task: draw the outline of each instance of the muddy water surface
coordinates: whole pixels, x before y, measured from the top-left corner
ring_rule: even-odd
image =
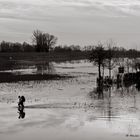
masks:
[[[96,96],[90,96],[96,94],[94,93],[96,85],[97,69],[90,63],[81,61],[80,63],[63,63],[59,64],[53,63],[54,68],[56,73],[63,74],[68,74],[76,77],[64,80],[33,81],[28,82],[8,83],[1,83],[0,86],[0,140],[10,140],[8,139],[17,140],[25,140],[32,139],[39,140],[37,139],[46,140],[86,140],[101,139],[105,140],[107,139],[111,140],[126,139],[140,139],[140,96],[134,85],[128,88],[123,87],[117,90],[115,86],[111,88],[111,97],[109,91],[105,90],[103,99],[97,99]],[[25,108],[24,111],[25,115],[23,119],[19,119],[19,113],[17,107],[17,99],[18,95],[24,95],[26,98]]]

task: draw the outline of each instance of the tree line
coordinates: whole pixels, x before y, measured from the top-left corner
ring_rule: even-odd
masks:
[[[21,43],[17,42],[13,43],[13,42],[2,41],[0,44],[0,52],[47,52],[51,51],[58,52],[69,52],[85,52],[89,54],[93,53],[98,48],[100,48],[101,44],[104,49],[105,54],[109,53],[108,52],[107,48],[111,48],[111,51],[113,55],[113,57],[119,57],[124,58],[129,57],[127,58],[132,58],[136,57],[136,58],[140,56],[140,51],[134,49],[130,49],[128,50],[122,47],[119,47],[115,45],[113,41],[108,42],[106,45],[100,43],[96,45],[91,45],[83,47],[82,47],[79,45],[56,45],[58,38],[55,36],[48,33],[43,32],[39,30],[34,30],[32,34],[32,44],[30,44],[26,42]]]
[[[55,36],[48,33],[45,33],[39,30],[35,30],[34,32],[33,30],[32,39],[32,44],[30,44],[26,42],[21,43],[17,42],[13,43],[13,42],[2,41],[0,44],[0,52],[47,52],[51,51],[60,52],[68,52],[77,51],[81,51],[81,47],[78,45],[69,45],[71,46],[65,45],[64,46],[60,45],[56,46],[56,45],[58,38]]]

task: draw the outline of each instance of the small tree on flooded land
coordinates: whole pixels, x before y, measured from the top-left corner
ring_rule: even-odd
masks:
[[[115,47],[116,49],[115,44],[111,39],[108,43],[107,41],[107,48],[108,48],[105,55],[106,57],[105,62],[105,66],[108,68],[109,72],[109,77],[111,80],[111,72],[113,68],[115,68],[117,60],[117,58],[115,58]]]
[[[90,61],[93,62],[94,62],[94,64],[98,66],[98,78],[97,83],[98,81],[98,85],[99,91],[98,89],[99,93],[99,98],[103,93],[103,80],[102,82],[103,78],[102,80],[101,69],[102,64],[103,66],[103,62],[105,59],[105,51],[103,47],[103,44],[99,43],[92,51],[90,58]]]
[[[104,80],[104,75],[105,65],[105,61],[104,59],[102,66],[102,76]]]
[[[132,67],[134,68],[136,72],[140,71],[140,60],[137,58],[132,61],[133,63]]]
[[[103,44],[99,43],[101,44],[97,44],[99,45],[97,46],[93,49],[92,50],[91,56],[90,57],[90,61],[93,62],[94,62],[94,64],[98,66],[98,77],[101,78],[102,77],[101,74],[101,67],[103,64],[104,59],[105,61],[105,51],[103,47]]]
[[[132,66],[132,60],[128,58],[127,58],[125,62],[125,64],[127,68],[127,73],[131,72],[130,71],[130,67]]]
[[[127,53],[128,53],[128,58],[132,61],[131,65],[132,69],[132,73],[134,68],[137,73],[137,64],[139,56],[139,54],[137,50],[133,49],[129,49]]]
[[[55,45],[57,41],[57,37],[56,37],[53,35],[51,35],[47,33],[43,33],[42,31],[36,30],[33,32],[33,42],[35,43],[36,51],[39,52],[49,52],[50,48],[54,46]]]

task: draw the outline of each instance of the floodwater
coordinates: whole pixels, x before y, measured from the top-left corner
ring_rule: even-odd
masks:
[[[0,140],[29,140],[27,139],[42,140],[95,140],[99,139],[102,140],[115,140],[140,139],[140,96],[138,91],[136,89],[134,84],[129,87],[122,87],[117,89],[115,85],[109,90],[104,91],[104,98],[100,99],[96,98],[95,90],[96,86],[97,68],[90,63],[82,61],[77,63],[76,62],[70,63],[60,63],[62,64],[53,63],[53,72],[61,74],[66,74],[71,75],[76,77],[63,80],[36,81],[12,83],[0,83]],[[18,96],[23,95],[26,97],[25,108],[23,112],[19,112],[17,108]],[[24,117],[19,119],[19,115],[21,115],[24,111]],[[29,71],[35,71],[34,68]]]

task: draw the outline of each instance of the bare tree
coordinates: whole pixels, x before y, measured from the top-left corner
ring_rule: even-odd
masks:
[[[43,33],[42,31],[36,30],[33,32],[33,42],[35,43],[36,47],[36,51],[39,52],[49,52],[50,48],[55,45],[57,41],[57,37],[56,37],[53,35],[51,35],[47,33]]]
[[[103,79],[101,73],[101,67],[103,64],[105,57],[106,59],[105,55],[105,51],[103,47],[103,44],[99,43],[95,48],[96,49],[93,49],[91,54],[90,61],[93,61],[98,67],[98,76],[97,80],[98,88],[99,98],[102,97],[103,99]]]
[[[107,46],[108,50],[106,52],[106,61],[105,66],[108,68],[109,72],[109,78],[111,78],[111,72],[114,67],[115,67],[115,62],[118,60],[113,56],[115,56],[114,52],[115,52],[113,48],[115,48],[115,42],[114,44],[113,40],[109,40],[107,43]]]
[[[128,58],[127,58],[125,62],[125,64],[127,68],[127,73],[129,73],[129,70],[132,65],[132,60]]]
[[[93,61],[95,64],[96,65],[98,66],[98,71],[99,73],[98,72],[99,76],[99,80],[101,77],[101,67],[105,58],[104,55],[105,57],[105,52],[103,46],[103,44],[99,43],[92,51],[90,58],[90,61]]]

